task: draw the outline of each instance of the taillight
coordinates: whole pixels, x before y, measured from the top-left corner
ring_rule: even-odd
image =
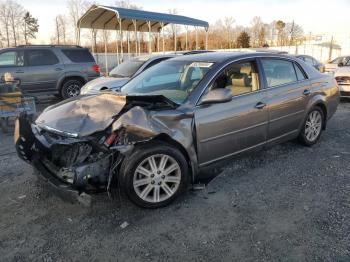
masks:
[[[96,73],[100,73],[100,69],[99,65],[96,64],[92,66],[92,70],[96,72]]]

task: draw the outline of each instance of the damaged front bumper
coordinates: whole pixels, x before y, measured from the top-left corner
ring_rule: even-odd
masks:
[[[91,202],[90,196],[86,194],[106,191],[109,185],[111,173],[111,164],[117,152],[102,151],[94,153],[92,147],[89,143],[88,139],[81,140],[72,138],[64,139],[61,141],[59,136],[55,134],[51,134],[45,130],[39,130],[36,125],[30,123],[25,114],[21,115],[16,121],[14,139],[17,152],[19,157],[33,166],[35,171],[34,173],[47,182],[51,189],[55,193],[63,199],[72,202],[78,201],[86,204]]]
[[[91,196],[71,185],[63,182],[57,178],[52,174],[46,168],[38,159],[32,162],[35,169],[35,173],[38,177],[40,179],[45,182],[48,186],[51,192],[65,201],[72,203],[77,203],[77,202],[81,203],[86,206],[91,206]]]

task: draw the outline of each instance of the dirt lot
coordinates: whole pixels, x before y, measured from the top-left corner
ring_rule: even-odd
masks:
[[[233,160],[222,171],[204,190],[192,192],[181,198],[169,207],[157,210],[144,210],[134,206],[127,199],[111,202],[105,194],[94,197],[92,208],[67,203],[52,195],[32,174],[31,167],[19,160],[14,152],[11,136],[0,133],[0,247],[1,261],[206,261],[350,261],[350,102],[343,102],[322,137],[320,143],[310,149],[291,142]],[[126,221],[129,225],[124,228],[120,225]]]

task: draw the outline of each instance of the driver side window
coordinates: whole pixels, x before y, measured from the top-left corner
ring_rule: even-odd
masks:
[[[226,68],[220,74],[214,81],[212,85],[211,89],[224,88],[228,88],[231,92],[232,96],[236,96],[252,92],[259,90],[259,82],[256,64],[255,61],[246,61],[248,62],[243,62],[231,64]]]

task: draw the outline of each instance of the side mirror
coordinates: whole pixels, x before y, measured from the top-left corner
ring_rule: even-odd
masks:
[[[228,102],[232,100],[232,95],[230,90],[225,88],[219,88],[210,91],[202,97],[201,102],[200,100],[200,105],[218,103],[223,103]]]
[[[341,63],[338,63],[338,67],[343,67],[344,66],[343,62],[339,62]]]

